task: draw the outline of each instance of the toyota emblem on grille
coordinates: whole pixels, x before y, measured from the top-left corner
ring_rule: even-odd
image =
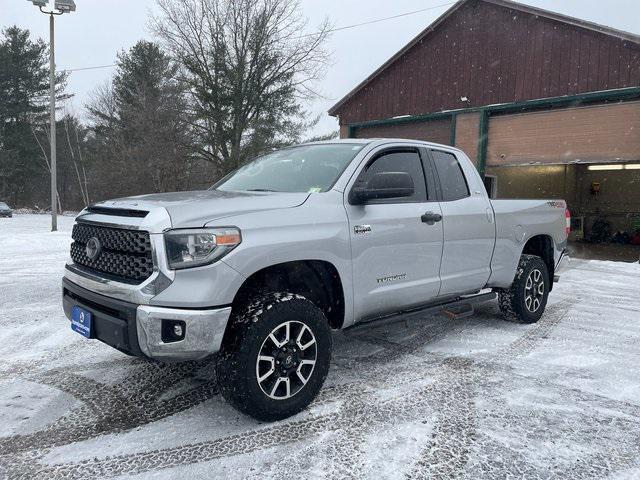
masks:
[[[85,252],[88,258],[92,261],[96,260],[100,255],[102,251],[102,246],[100,242],[96,237],[93,237],[88,240],[85,248]]]

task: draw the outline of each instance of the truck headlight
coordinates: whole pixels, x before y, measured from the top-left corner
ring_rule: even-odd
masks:
[[[165,242],[169,267],[173,269],[180,269],[194,267],[212,263],[221,258],[241,243],[241,234],[239,229],[231,227],[223,228],[183,229],[171,230],[165,233]]]

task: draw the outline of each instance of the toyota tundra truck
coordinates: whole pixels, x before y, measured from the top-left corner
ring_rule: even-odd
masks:
[[[190,361],[216,354],[216,375],[222,395],[239,410],[260,420],[278,420],[302,411],[316,397],[328,373],[332,349],[331,329],[364,328],[370,322],[389,320],[410,311],[464,311],[476,303],[497,299],[503,317],[514,322],[531,323],[540,320],[565,255],[570,217],[563,200],[491,200],[472,161],[459,149],[427,142],[397,139],[346,139],[293,146],[258,157],[220,180],[208,190],[144,195],[96,203],[81,211],[73,228],[71,250],[63,281],[63,305],[73,331],[92,339],[97,339],[125,353],[162,361]]]

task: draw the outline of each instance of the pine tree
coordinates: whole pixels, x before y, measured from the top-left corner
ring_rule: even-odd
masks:
[[[48,161],[43,157],[34,134],[37,125],[42,124],[48,108],[49,88],[48,48],[42,40],[31,41],[29,31],[13,26],[4,30],[0,42],[0,197],[16,206],[24,205],[36,198],[45,202],[48,195],[47,181],[49,172]],[[65,98],[63,93],[66,78],[64,74],[58,74],[56,80],[56,94],[59,99]]]
[[[99,159],[100,174],[93,175],[101,180],[98,190],[106,196],[135,194],[182,189],[188,176],[191,158],[189,125],[185,122],[187,105],[177,79],[178,68],[156,43],[140,40],[129,51],[119,53],[116,73],[110,85],[97,91],[89,108],[93,122],[92,127],[96,135],[94,153]]]

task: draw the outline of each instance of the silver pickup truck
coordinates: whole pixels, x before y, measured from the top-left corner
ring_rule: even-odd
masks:
[[[63,305],[73,330],[130,354],[165,361],[197,360],[218,352],[216,373],[222,394],[238,409],[261,420],[283,419],[304,409],[318,393],[328,372],[332,347],[331,329],[343,329],[417,310],[462,312],[482,301],[498,299],[504,317],[527,324],[540,319],[564,256],[570,216],[562,200],[489,200],[479,173],[465,154],[458,149],[422,141],[387,139],[351,139],[300,145],[269,153],[239,168],[205,191],[147,195],[97,203],[81,211],[73,228],[71,254],[63,280]]]

